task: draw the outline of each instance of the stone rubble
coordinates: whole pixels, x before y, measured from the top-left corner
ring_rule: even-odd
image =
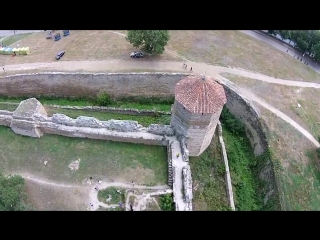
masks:
[[[186,165],[188,166],[183,167],[182,171],[183,183],[184,198],[184,202],[189,203],[191,202],[193,197],[192,190],[192,179],[191,174],[190,165]]]
[[[175,132],[173,127],[169,125],[162,125],[156,124],[152,124],[147,128],[147,132],[152,133],[158,135],[167,136],[171,136],[175,135]]]
[[[97,119],[93,117],[80,116],[76,119],[73,119],[63,114],[53,114],[51,121],[54,123],[63,125],[68,126],[84,127],[95,128],[105,128],[108,130],[123,132],[135,132],[139,131],[143,129],[143,126],[138,123],[137,121],[125,120],[113,120],[113,119],[106,121],[100,121]]]
[[[178,139],[180,141],[182,156],[183,161],[189,162],[189,151],[187,147],[187,142],[185,137],[181,135]]]

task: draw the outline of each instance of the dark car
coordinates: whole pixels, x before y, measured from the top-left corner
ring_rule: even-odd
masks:
[[[61,51],[57,53],[59,54],[56,55],[56,60],[59,60],[65,53],[65,51]]]
[[[130,57],[135,58],[143,58],[144,56],[145,55],[141,52],[132,52],[130,55]]]

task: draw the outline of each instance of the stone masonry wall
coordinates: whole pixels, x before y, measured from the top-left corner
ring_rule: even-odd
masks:
[[[174,96],[174,86],[178,81],[191,74],[175,73],[74,73],[52,72],[45,73],[20,74],[2,77],[0,79],[0,95],[5,96],[22,96],[35,97],[40,95],[63,96],[80,97],[82,96],[95,97],[100,90],[104,90],[109,93],[111,97],[138,96],[144,96],[148,97],[155,96],[170,97]]]
[[[175,84],[183,78],[191,74],[175,73],[70,73],[48,72],[46,73],[18,74],[0,77],[0,95],[5,96],[37,96],[41,95],[68,96],[88,96],[94,97],[99,91],[104,89],[114,97],[137,96],[149,96],[174,97]],[[224,87],[227,97],[227,102],[226,107],[246,125],[247,135],[250,140],[255,153],[259,155],[267,149],[267,142],[259,116],[251,103],[238,93],[236,85],[232,84],[228,81],[221,81],[217,81]]]

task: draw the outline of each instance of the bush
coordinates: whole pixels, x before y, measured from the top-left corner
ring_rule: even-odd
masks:
[[[110,96],[107,92],[102,91],[97,94],[97,97],[95,103],[100,106],[107,106],[111,104],[112,104],[113,101],[112,100]]]
[[[174,203],[173,200],[173,195],[171,194],[165,194],[160,197],[160,207],[162,211],[174,211],[175,209]]]

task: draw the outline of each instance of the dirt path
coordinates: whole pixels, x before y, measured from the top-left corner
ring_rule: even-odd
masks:
[[[92,72],[114,72],[134,70],[149,70],[164,71],[189,72],[189,66],[187,70],[182,69],[183,61],[149,61],[142,59],[129,59],[127,60],[114,60],[92,61],[65,61],[61,60],[56,62],[49,62],[29,63],[3,66],[7,71],[7,75],[9,75],[11,71],[20,71],[40,69],[44,71],[68,71],[81,72],[85,71]],[[320,88],[320,84],[311,82],[288,80],[275,78],[264,75],[260,73],[256,73],[241,69],[230,68],[199,63],[190,62],[188,65],[193,68],[193,73],[200,74],[204,74],[216,77],[222,73],[228,73],[266,82],[290,86]]]
[[[93,211],[97,210],[100,206],[102,207],[109,208],[119,206],[115,204],[106,204],[98,200],[98,191],[94,188],[98,187],[100,191],[109,187],[117,187],[129,189],[137,189],[160,190],[166,190],[171,188],[166,185],[156,186],[152,186],[136,185],[132,186],[132,184],[119,182],[103,182],[89,185],[85,184],[82,185],[70,184],[69,185],[61,183],[50,181],[38,178],[29,174],[23,173],[15,173],[30,181],[37,183],[40,185],[49,185],[57,189],[62,188],[77,188],[81,189],[87,193],[87,199],[82,200],[87,203],[87,209],[93,210]]]

